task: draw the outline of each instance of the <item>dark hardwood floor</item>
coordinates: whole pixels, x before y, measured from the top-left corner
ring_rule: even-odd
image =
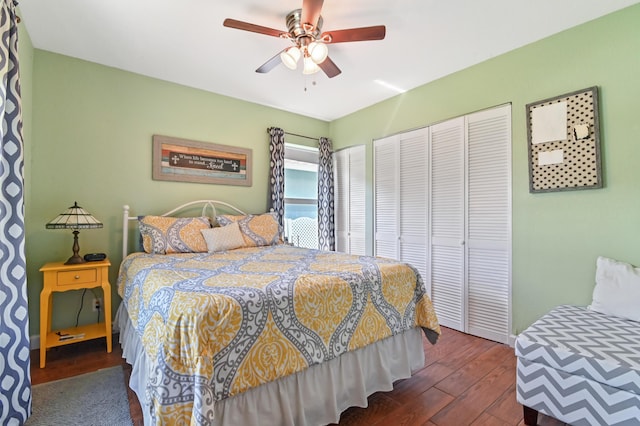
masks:
[[[423,425],[457,426],[470,425],[506,426],[524,425],[522,407],[516,400],[515,393],[516,360],[513,348],[452,330],[443,328],[443,333],[437,345],[424,342],[426,358],[425,367],[408,379],[398,381],[391,392],[380,392],[370,395],[368,408],[350,408],[342,414],[339,425],[375,426],[398,425],[414,426]],[[113,353],[106,354],[104,341],[100,339],[51,349],[47,353],[46,368],[39,369],[39,350],[31,351],[31,371],[32,385],[81,374],[122,364],[127,382],[131,370],[121,357],[122,352],[115,336],[113,343]],[[142,425],[142,414],[136,395],[129,390],[130,411],[135,426]],[[538,425],[557,426],[565,424],[541,414],[538,419]]]

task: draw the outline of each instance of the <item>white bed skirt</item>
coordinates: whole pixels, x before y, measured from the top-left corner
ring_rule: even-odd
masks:
[[[367,396],[378,391],[390,391],[395,381],[406,378],[424,366],[424,352],[421,328],[416,328],[399,335],[393,336],[364,348],[348,353],[322,364],[312,366],[306,370],[260,386],[222,401],[214,401],[215,420],[205,425],[219,426],[256,425],[268,425],[315,426],[338,422],[341,412],[352,406],[367,407]],[[116,315],[115,323],[119,325],[123,357],[132,367],[130,386],[137,395],[142,407],[145,425],[152,425],[146,394],[147,373],[150,366],[137,333],[133,330],[123,303],[121,303]]]

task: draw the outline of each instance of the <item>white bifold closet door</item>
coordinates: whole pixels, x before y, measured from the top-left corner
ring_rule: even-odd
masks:
[[[465,261],[465,152],[464,117],[430,126],[431,156],[430,172],[431,176],[431,223],[431,296],[440,324],[464,332],[465,270]]]
[[[507,344],[510,330],[511,261],[511,106],[503,106],[431,126],[431,274],[432,298],[440,323],[445,326]]]
[[[467,174],[468,188],[467,203],[466,248],[467,290],[466,331],[472,334],[507,344],[511,327],[511,196],[511,105],[468,115],[467,120]]]
[[[398,244],[399,234],[399,227],[398,220],[400,207],[398,198],[399,190],[399,172],[400,165],[398,140],[396,136],[386,138],[374,141],[374,198],[375,206],[374,229],[374,252],[376,256],[399,259],[399,248]]]
[[[375,254],[379,256],[393,258],[410,264],[416,268],[425,281],[428,276],[428,252],[425,245],[428,240],[428,167],[428,129],[420,129],[374,141],[375,207]]]
[[[335,214],[336,251],[360,255],[366,255],[365,235],[366,231],[365,224],[366,160],[366,149],[364,145],[359,145],[337,151],[333,154],[334,168]]]
[[[441,325],[504,343],[508,343],[511,324],[511,107],[507,105],[457,118],[416,130],[374,141],[374,251],[375,255],[405,261],[416,267],[423,277]]]

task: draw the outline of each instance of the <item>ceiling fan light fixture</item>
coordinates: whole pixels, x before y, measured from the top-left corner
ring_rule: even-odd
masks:
[[[281,62],[289,69],[295,70],[301,57],[303,58],[303,74],[312,74],[321,70],[329,78],[335,77],[341,73],[340,69],[328,55],[328,44],[374,40],[381,40],[385,38],[387,28],[383,25],[336,30],[324,33],[322,32],[323,22],[321,11],[324,0],[302,0],[302,8],[296,9],[286,15],[286,32],[263,26],[228,18],[224,20],[223,26],[274,37],[278,37],[289,40],[295,46],[285,49],[271,58],[257,69],[257,73],[267,73]]]
[[[321,70],[319,67],[313,60],[310,56],[305,56],[303,59],[303,74],[313,74]]]
[[[286,67],[290,69],[295,70],[297,66],[297,63],[301,55],[300,50],[295,46],[283,51],[280,55],[281,61]]]
[[[308,45],[307,49],[310,56],[314,63],[319,64],[323,62],[327,58],[328,54],[328,48],[325,43],[314,41]]]

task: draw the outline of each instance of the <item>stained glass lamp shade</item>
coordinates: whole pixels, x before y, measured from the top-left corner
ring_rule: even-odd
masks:
[[[64,264],[75,264],[84,263],[85,261],[79,254],[78,234],[80,229],[89,229],[102,228],[103,224],[86,211],[75,202],[74,205],[68,208],[68,209],[46,224],[46,229],[72,229],[74,234],[73,255]]]

